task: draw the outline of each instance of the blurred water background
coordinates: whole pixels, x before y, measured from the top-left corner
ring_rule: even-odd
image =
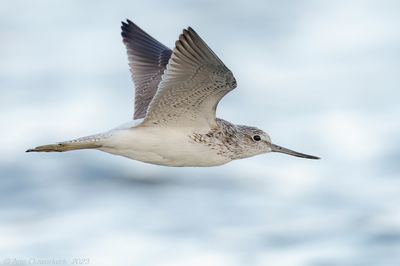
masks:
[[[0,265],[12,262],[27,265],[39,264],[39,259],[66,259],[69,265],[74,258],[89,258],[90,265],[202,265],[235,266],[239,265],[372,266],[400,266],[400,92],[400,1],[394,1],[150,1],[55,1],[49,0],[27,1],[3,1],[0,7],[0,176]],[[220,167],[206,168],[171,168],[150,165],[95,151],[85,151],[57,154],[27,154],[23,151],[37,145],[61,141],[103,131],[130,120],[133,112],[133,87],[120,34],[120,20],[130,19],[171,48],[183,27],[192,26],[235,74],[239,87],[222,100],[218,110],[218,116],[238,124],[256,125],[270,133],[274,142],[283,146],[322,157],[321,161],[311,161],[279,154],[270,154],[233,162]]]

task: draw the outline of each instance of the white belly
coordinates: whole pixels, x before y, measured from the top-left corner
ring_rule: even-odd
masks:
[[[219,155],[217,150],[212,149],[205,144],[192,142],[190,136],[193,131],[189,129],[175,128],[145,127],[137,127],[127,128],[123,126],[110,132],[109,137],[103,140],[103,146],[100,150],[110,153],[149,163],[168,166],[216,166],[232,161],[227,157]]]

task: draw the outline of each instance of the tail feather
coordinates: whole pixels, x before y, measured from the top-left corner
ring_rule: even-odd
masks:
[[[29,149],[25,151],[28,152],[61,152],[73,150],[84,149],[93,149],[101,147],[102,146],[94,143],[58,143],[56,144],[52,144],[39,146],[32,149]]]
[[[26,152],[61,152],[73,150],[86,149],[94,149],[102,147],[100,143],[101,139],[105,136],[101,134],[96,134],[98,135],[94,135],[77,139],[70,141],[62,142],[54,144],[44,145],[36,147],[35,148],[26,150]]]

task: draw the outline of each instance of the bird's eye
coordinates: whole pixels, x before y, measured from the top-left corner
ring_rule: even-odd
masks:
[[[260,141],[261,139],[262,138],[258,135],[254,135],[253,138],[254,141]]]

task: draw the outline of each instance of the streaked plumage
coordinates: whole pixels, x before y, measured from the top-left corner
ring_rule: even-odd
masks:
[[[175,48],[171,50],[146,33],[131,21],[122,22],[122,37],[127,49],[129,63],[136,90],[135,95],[135,102],[134,121],[125,124],[107,132],[56,144],[40,146],[27,151],[64,151],[80,149],[95,149],[149,163],[170,166],[211,166],[224,164],[232,160],[244,158],[268,152],[279,152],[310,159],[319,159],[317,157],[296,152],[273,144],[268,134],[258,128],[246,126],[236,125],[224,120],[216,118],[216,109],[219,102],[224,96],[236,87],[236,81],[232,73],[215,54],[192,28],[185,29],[175,44]]]

